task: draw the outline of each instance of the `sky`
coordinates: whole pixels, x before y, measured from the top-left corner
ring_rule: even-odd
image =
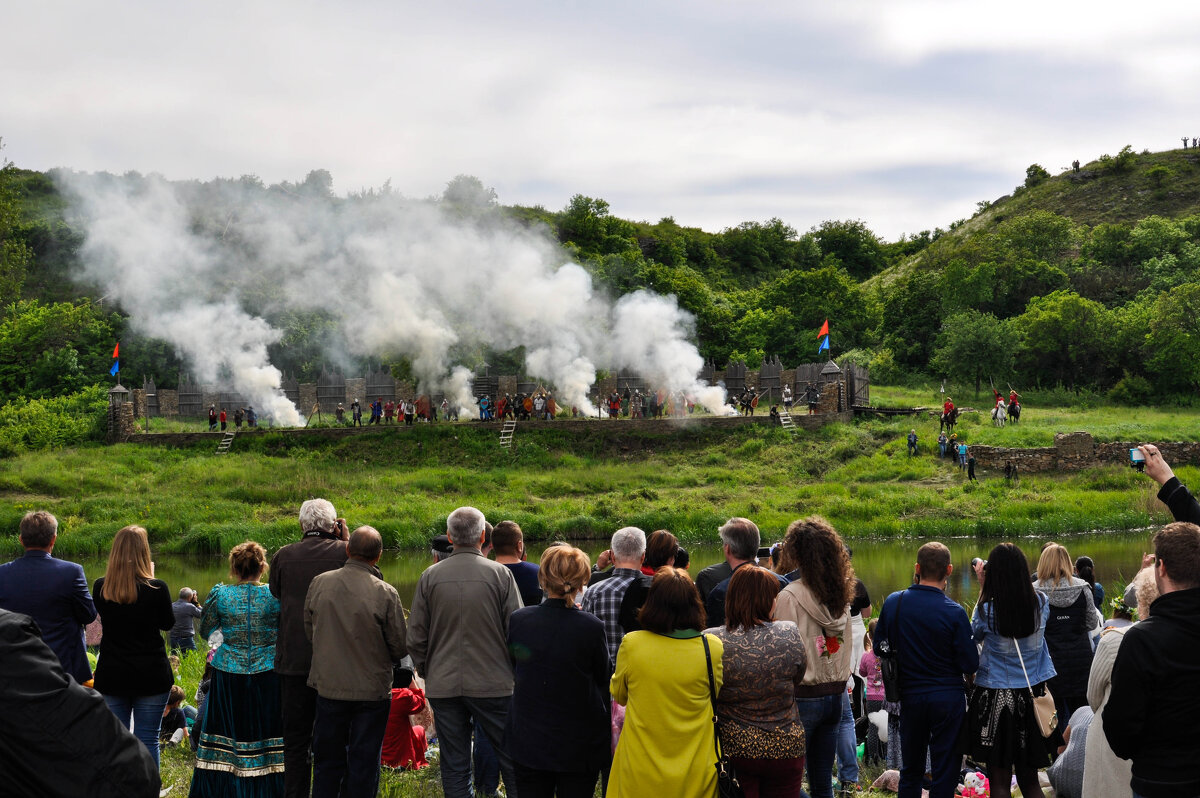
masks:
[[[1179,147],[1181,135],[1200,136],[1197,79],[1200,75],[1200,4],[936,0],[743,2],[706,0],[422,2],[371,0],[171,3],[130,0],[119,3],[43,0],[8,4],[0,16],[0,154],[22,168],[157,173],[174,180],[256,175],[267,183],[302,180],[313,169],[328,169],[339,194],[384,185],[412,197],[435,196],[458,174],[472,174],[495,190],[501,203],[563,208],[575,193],[606,200],[617,217],[654,222],[664,217],[714,232],[745,222],[779,218],[802,233],[828,219],[860,219],[886,240],[947,225],[1019,186],[1032,162],[1054,173],[1125,146],[1155,151]]]

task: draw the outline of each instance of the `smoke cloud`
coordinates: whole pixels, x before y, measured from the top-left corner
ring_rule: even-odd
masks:
[[[335,362],[352,357],[408,357],[422,392],[443,392],[464,411],[472,406],[471,373],[458,359],[465,350],[525,348],[527,372],[554,386],[559,402],[594,413],[589,397],[598,369],[629,369],[655,386],[686,395],[715,413],[729,413],[723,389],[702,385],[696,378],[704,363],[692,341],[692,318],[674,299],[642,290],[612,302],[596,289],[587,270],[569,260],[547,232],[510,221],[494,211],[426,200],[410,200],[386,189],[343,199],[333,198],[326,185],[288,184],[267,189],[251,179],[176,184],[157,177],[60,174],[55,175],[72,203],[72,220],[85,230],[84,274],[119,302],[137,332],[169,341],[203,381],[232,387],[279,425],[303,423],[298,410],[283,396],[280,371],[269,362],[268,347],[281,341],[282,330],[269,322],[291,312],[322,311],[334,320],[325,355]]]

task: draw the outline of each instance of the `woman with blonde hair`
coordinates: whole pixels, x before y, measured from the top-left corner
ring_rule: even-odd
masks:
[[[1060,721],[1063,725],[1076,709],[1087,703],[1087,684],[1093,657],[1091,633],[1099,624],[1100,616],[1095,604],[1091,587],[1086,581],[1075,576],[1072,560],[1066,548],[1055,542],[1043,547],[1037,566],[1036,590],[1046,595],[1051,607],[1046,627],[1045,636],[1057,675],[1049,681],[1048,686],[1053,696]]]
[[[608,685],[612,670],[603,624],[595,615],[575,609],[575,596],[585,587],[592,566],[584,551],[566,544],[554,544],[543,553],[537,577],[547,598],[540,604],[515,611],[509,619],[508,644],[514,667],[514,688],[505,737],[516,772],[516,793],[526,796],[592,797],[599,774],[610,758]]]
[[[197,758],[190,793],[191,798],[214,796],[262,796],[283,794],[283,733],[279,677],[273,670],[280,609],[279,601],[261,581],[268,568],[265,549],[255,541],[247,541],[232,548],[229,556],[231,585],[216,584],[204,604],[200,632],[206,638],[219,628],[224,640],[212,657],[212,676],[200,728]]]
[[[701,633],[706,616],[700,595],[687,572],[666,565],[657,571],[638,618],[642,629],[623,636],[609,690],[615,703],[626,706],[625,723],[616,748],[607,794],[608,798],[643,798],[647,796],[671,796],[675,798],[712,798],[717,791],[716,743],[711,695],[721,691],[723,645],[719,638]]]
[[[850,605],[854,597],[855,579],[848,552],[840,536],[825,519],[814,516],[791,523],[785,535],[783,560],[785,567],[795,565],[799,576],[779,593],[774,619],[791,621],[797,625],[804,644],[807,664],[802,683],[795,690],[797,709],[805,730],[808,783],[811,794],[817,798],[831,798],[832,792],[831,777],[844,707],[848,700],[846,685],[852,668],[851,651]]]
[[[115,535],[104,576],[95,581],[93,592],[94,601],[104,628],[94,680],[94,688],[103,695],[109,707],[127,729],[132,724],[134,734],[145,746],[157,763],[159,759],[159,734],[163,712],[174,679],[161,632],[170,630],[174,624],[171,593],[166,583],[155,578],[147,532],[143,527],[130,525],[122,528]]]

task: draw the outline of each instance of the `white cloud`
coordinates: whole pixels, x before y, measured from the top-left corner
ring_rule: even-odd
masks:
[[[385,182],[412,196],[436,195],[456,173],[477,174],[507,202],[562,207],[574,192],[607,198],[618,215],[651,219],[664,216],[713,229],[777,215],[802,230],[826,218],[857,217],[888,237],[947,223],[1018,184],[1029,162],[1052,169],[1130,144],[1157,149],[1174,146],[1189,125],[1200,134],[1193,92],[1200,54],[1188,35],[1200,20],[1200,6],[1118,7],[1110,3],[774,2],[738,5],[713,0],[603,4],[352,2],[221,2],[193,5],[133,2],[114,8],[75,0],[49,0],[7,9],[0,35],[0,129],[10,158],[23,167],[158,172],[175,179],[253,173],[272,183],[326,167],[342,192]]]

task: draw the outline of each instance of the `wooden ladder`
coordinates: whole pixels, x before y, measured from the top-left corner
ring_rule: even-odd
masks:
[[[229,450],[236,435],[236,431],[226,431],[220,444],[218,445],[217,452],[219,454],[227,453]]]
[[[504,422],[500,438],[500,446],[507,449],[511,447],[512,442],[516,427],[516,420],[510,419]]]
[[[793,419],[788,409],[785,407],[781,409],[780,416],[781,426],[790,433],[794,437],[798,432],[798,428],[795,424]]]

